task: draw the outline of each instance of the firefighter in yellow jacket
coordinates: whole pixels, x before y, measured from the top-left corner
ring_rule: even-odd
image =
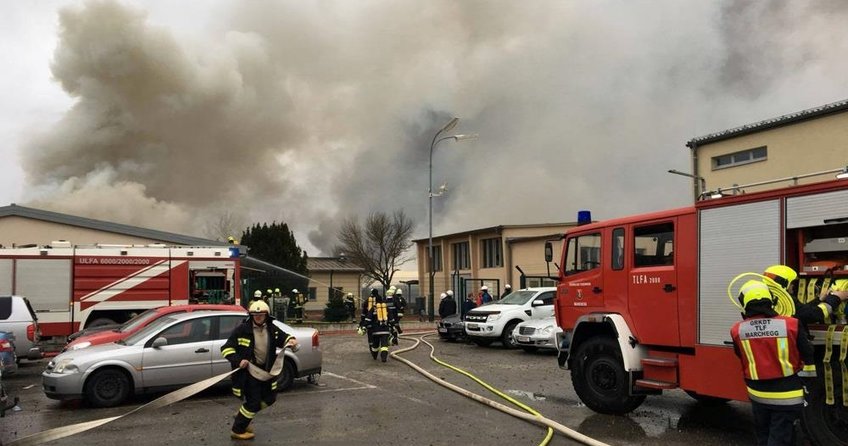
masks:
[[[277,360],[276,348],[289,347],[297,351],[298,343],[296,339],[273,324],[268,305],[262,299],[251,303],[249,309],[250,317],[237,326],[221,349],[222,356],[230,362],[233,368],[240,369],[232,375],[233,391],[234,395],[243,399],[243,403],[240,407],[232,426],[231,439],[252,439],[254,435],[251,423],[257,412],[273,404],[276,399],[277,378],[267,376]]]
[[[740,358],[748,395],[751,400],[758,446],[776,446],[793,444],[794,422],[798,419],[805,404],[805,392],[802,377],[815,377],[814,351],[803,324],[795,317],[778,315],[774,309],[775,299],[766,284],[757,280],[750,280],[741,287],[739,299],[744,309],[743,320],[733,325],[731,335],[736,353]]]

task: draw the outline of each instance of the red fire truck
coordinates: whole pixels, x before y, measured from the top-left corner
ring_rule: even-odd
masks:
[[[762,273],[769,265],[783,263],[800,272],[798,297],[803,303],[817,298],[819,290],[835,279],[848,277],[848,180],[837,180],[702,200],[693,206],[582,225],[565,234],[555,310],[558,325],[564,330],[559,339],[559,367],[570,369],[573,387],[586,406],[600,413],[620,414],[635,410],[648,396],[679,388],[700,401],[747,400],[740,362],[733,352],[730,334],[732,324],[741,319],[740,311],[729,299],[728,286],[740,272]],[[817,445],[848,445],[848,374],[845,369],[848,334],[843,303],[837,325],[810,327],[816,349],[818,380],[811,389],[803,419],[806,432]]]
[[[142,311],[164,305],[175,305],[199,302],[240,302],[240,252],[237,246],[194,247],[155,245],[106,245],[74,246],[62,240],[48,246],[34,246],[0,249],[0,293],[26,296],[32,304],[38,317],[42,340],[63,343],[66,336],[82,328],[123,322]]]

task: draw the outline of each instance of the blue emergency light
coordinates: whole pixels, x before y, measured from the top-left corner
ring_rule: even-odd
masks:
[[[592,222],[591,216],[591,212],[588,210],[579,210],[578,213],[577,220],[577,224],[580,225],[588,224]]]

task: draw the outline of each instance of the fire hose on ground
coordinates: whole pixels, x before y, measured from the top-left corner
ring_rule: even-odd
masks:
[[[550,440],[554,430],[572,439],[591,446],[609,446],[608,444],[582,434],[542,415],[536,411],[495,389],[470,373],[439,360],[434,355],[435,349],[433,345],[422,339],[433,334],[428,334],[419,338],[404,336],[399,338],[416,342],[412,346],[396,350],[390,354],[392,358],[402,362],[436,383],[464,396],[512,416],[548,428],[548,433],[540,445],[546,445]],[[399,355],[417,348],[422,341],[431,348],[430,359],[443,366],[469,377],[491,391],[528,412],[523,412],[477,394],[445,381]]]

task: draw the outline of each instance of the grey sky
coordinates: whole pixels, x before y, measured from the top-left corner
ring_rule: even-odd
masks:
[[[434,159],[434,183],[448,182],[449,193],[436,199],[435,233],[501,224],[573,221],[578,209],[591,209],[597,219],[684,205],[690,198],[690,180],[665,173],[669,169],[690,170],[685,141],[696,136],[846,98],[846,3],[834,1],[711,2],[651,1],[334,1],[218,2],[165,0],[145,2],[6,2],[0,15],[0,55],[8,66],[0,75],[0,154],[7,163],[0,181],[0,204],[18,202],[63,212],[203,236],[207,223],[230,211],[247,223],[276,220],[288,222],[312,256],[333,247],[335,229],[343,217],[404,208],[419,224],[415,236],[426,236],[427,149],[434,132],[453,116],[462,117],[456,133],[479,132],[478,141],[440,144]]]

